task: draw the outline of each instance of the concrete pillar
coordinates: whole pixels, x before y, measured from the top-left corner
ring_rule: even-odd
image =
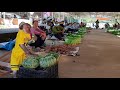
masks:
[[[5,20],[5,12],[3,12],[3,17]]]
[[[53,12],[51,12],[52,16],[52,19],[54,17],[53,14]]]
[[[61,12],[59,12],[59,19],[61,19],[61,18],[60,15],[61,17]]]

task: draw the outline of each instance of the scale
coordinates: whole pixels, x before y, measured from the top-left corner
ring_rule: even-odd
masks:
[[[56,45],[55,41],[58,39],[54,36],[52,36],[50,40],[52,41],[52,46],[55,46]]]
[[[55,44],[56,39],[51,39],[52,43],[52,46],[55,46],[56,42]]]

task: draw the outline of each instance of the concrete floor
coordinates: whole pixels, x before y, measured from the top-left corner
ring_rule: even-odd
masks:
[[[2,59],[0,58],[0,61],[6,60],[6,59],[10,58],[11,54],[12,53],[8,53],[10,54],[5,55]],[[5,54],[9,52],[10,51],[8,51],[1,49],[0,50],[0,57],[4,55]]]
[[[81,45],[80,46],[80,56],[74,57],[63,56],[60,62],[59,67],[59,74],[60,78],[119,78],[120,76],[120,38],[117,37],[111,34],[103,32],[105,31],[103,30],[92,30],[90,33],[85,36],[83,41]],[[75,63],[74,61],[75,59]]]

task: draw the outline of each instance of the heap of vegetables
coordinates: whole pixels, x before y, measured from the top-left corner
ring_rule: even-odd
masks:
[[[37,57],[31,56],[27,58],[23,61],[22,66],[25,68],[30,68],[34,69],[38,67],[39,66],[42,68],[46,68],[51,66],[58,62],[59,54],[52,52],[48,54],[44,57],[40,56]]]
[[[79,29],[78,32],[77,32],[74,34],[68,34],[66,38],[65,39],[65,44],[72,45],[76,45],[81,43],[81,37],[82,39],[87,31],[87,28],[85,27],[83,27]]]
[[[116,30],[113,29],[108,29],[107,32],[109,33],[111,33]]]
[[[74,51],[76,49],[73,47],[77,47],[74,45],[75,46],[71,45],[60,45],[58,46],[54,46],[47,48],[47,52],[54,52],[62,54],[66,55],[64,54],[69,54],[70,51]]]
[[[81,41],[81,35],[75,34],[69,34],[65,39],[65,44],[72,45],[76,45],[80,43]]]
[[[81,35],[82,39],[87,31],[87,28],[85,27],[83,27],[78,30],[78,34]]]
[[[107,32],[115,35],[120,35],[120,31],[115,29],[110,29],[108,30],[107,31]]]
[[[112,27],[108,27],[107,30],[112,30],[114,28]]]
[[[28,57],[23,61],[22,66],[26,68],[37,68],[39,65],[39,61],[35,58],[37,57],[30,56]]]
[[[51,53],[47,55],[39,60],[40,65],[43,69],[44,68],[50,67],[58,62],[58,57],[60,56],[56,53]]]

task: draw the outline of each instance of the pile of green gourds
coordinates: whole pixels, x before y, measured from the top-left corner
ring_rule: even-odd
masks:
[[[57,63],[58,62],[59,54],[52,52],[48,54],[44,57],[41,56],[41,55],[37,57],[31,56],[27,58],[23,61],[22,66],[25,68],[34,68],[34,69],[38,67],[39,66],[43,68],[46,68],[51,66]]]

